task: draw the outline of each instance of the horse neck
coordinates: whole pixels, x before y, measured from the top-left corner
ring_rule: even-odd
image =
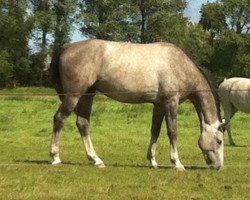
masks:
[[[200,120],[201,129],[204,129],[204,126],[207,125],[218,125],[220,122],[221,121],[220,116],[219,104],[217,104],[217,100],[215,94],[214,95],[210,87],[204,87],[201,89],[197,89],[197,90],[190,100],[192,101],[195,107]]]

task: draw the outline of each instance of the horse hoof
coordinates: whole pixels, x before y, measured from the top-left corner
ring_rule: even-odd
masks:
[[[158,169],[158,166],[156,165],[150,165],[150,168],[154,169]]]
[[[105,168],[106,167],[104,163],[99,163],[101,164],[96,164],[94,165],[98,168]]]
[[[158,167],[158,165],[156,161],[155,160],[151,160],[149,166],[151,167],[149,168],[157,169]]]
[[[179,165],[181,166],[175,166],[175,169],[178,171],[185,171],[185,169],[183,165]]]
[[[61,161],[60,160],[56,160],[52,162],[52,165],[57,165],[61,164]]]

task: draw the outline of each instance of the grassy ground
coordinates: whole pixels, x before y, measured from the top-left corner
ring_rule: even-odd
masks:
[[[187,102],[180,107],[178,123],[179,135],[179,152],[182,163],[188,167],[186,172],[177,172],[171,166],[169,160],[169,146],[164,125],[158,142],[157,153],[157,160],[162,167],[156,170],[150,169],[146,157],[146,152],[148,143],[152,109],[151,105],[133,105],[123,104],[98,96],[94,104],[91,125],[92,137],[96,150],[107,166],[105,169],[99,169],[92,166],[87,160],[80,137],[75,126],[75,116],[73,115],[68,119],[61,138],[61,158],[65,164],[58,166],[50,166],[49,150],[52,126],[52,117],[59,104],[57,97],[50,96],[55,91],[41,88],[21,88],[14,90],[1,90],[0,94],[9,94],[0,96],[0,199],[124,199],[190,199],[194,200],[205,199],[250,199],[250,131],[249,116],[243,113],[236,114],[232,126],[236,142],[241,146],[235,147],[228,146],[227,134],[225,137],[225,166],[219,171],[205,169],[205,164],[197,143],[199,132],[199,126],[197,117],[192,106]],[[30,93],[42,94],[47,96],[29,96]],[[10,95],[19,93],[23,96]]]

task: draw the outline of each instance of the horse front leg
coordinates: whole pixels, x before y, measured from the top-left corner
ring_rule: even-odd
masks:
[[[50,156],[52,157],[53,161],[52,160],[52,165],[60,164],[61,162],[59,155],[59,149],[60,137],[60,133],[63,127],[66,120],[70,114],[74,109],[74,108],[76,105],[79,98],[77,97],[65,97],[57,112],[55,114],[53,120],[53,131],[51,143],[51,147]]]
[[[178,105],[178,101],[174,99],[175,100],[170,100],[167,105],[166,112],[166,118],[167,130],[167,134],[169,138],[170,144],[170,159],[173,164],[174,164],[176,169],[180,171],[184,171],[185,169],[181,162],[180,163],[177,147],[177,117]]]
[[[224,105],[223,110],[224,108],[224,114],[225,122],[228,124],[226,124],[225,128],[228,134],[229,144],[232,146],[236,146],[236,144],[232,136],[231,127],[230,119],[231,121],[231,119],[237,111],[231,104],[227,106]]]
[[[92,107],[93,97],[92,95],[90,95],[85,96],[81,96],[83,97],[79,100],[76,111],[77,116],[77,120],[76,124],[80,133],[82,139],[84,144],[88,159],[91,161],[93,161],[95,166],[102,168],[106,166],[104,164],[103,162],[97,155],[95,150],[94,149],[90,135],[89,127],[90,117]]]
[[[150,166],[154,168],[158,168],[156,167],[158,166],[155,158],[156,146],[157,139],[158,139],[161,128],[162,123],[165,113],[164,108],[154,105],[152,118],[151,133],[151,137],[150,142],[148,147],[147,158],[150,162]]]
[[[229,145],[230,144],[232,146],[236,146],[236,144],[232,136],[231,127],[231,125],[230,120],[226,120],[227,124],[226,124],[225,128],[228,134]]]

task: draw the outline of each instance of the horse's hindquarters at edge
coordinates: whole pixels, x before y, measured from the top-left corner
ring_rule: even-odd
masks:
[[[220,97],[222,106],[224,111],[224,116],[225,120],[228,124],[226,127],[227,133],[228,131],[229,141],[230,145],[235,146],[236,144],[232,136],[231,128],[230,124],[230,120],[238,110],[243,112],[250,113],[250,79],[238,77],[234,77],[224,80],[219,86],[219,88],[218,93]]]

